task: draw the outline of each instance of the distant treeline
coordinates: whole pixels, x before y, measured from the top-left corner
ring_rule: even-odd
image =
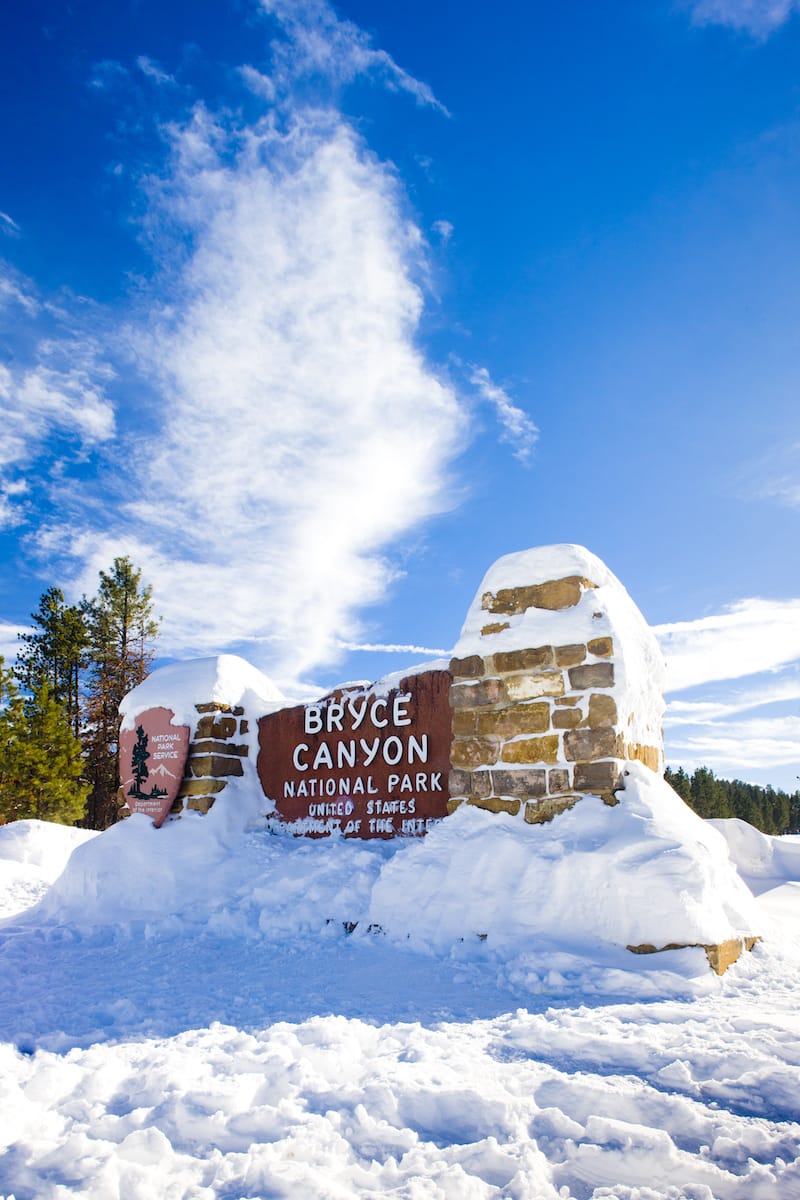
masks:
[[[783,791],[735,780],[718,779],[709,768],[699,767],[689,776],[681,767],[676,771],[666,768],[664,777],[692,809],[704,818],[739,818],[768,834],[800,833],[800,790],[790,794]]]

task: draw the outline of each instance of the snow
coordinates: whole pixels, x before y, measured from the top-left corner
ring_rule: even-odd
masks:
[[[453,653],[458,658],[544,646],[583,644],[599,637],[614,638],[615,683],[613,690],[624,732],[631,741],[658,748],[662,743],[661,727],[664,709],[664,661],[656,639],[625,587],[597,556],[579,545],[560,544],[530,549],[501,557],[487,571],[473,601]],[[529,586],[576,576],[597,585],[584,590],[577,605],[556,611],[532,608],[516,615],[491,616],[483,606],[483,597],[488,591],[496,595],[500,590]],[[507,622],[509,627],[487,636],[480,633],[487,624]]]
[[[269,832],[260,816],[255,781],[250,798],[162,827],[136,816],[97,837],[29,821],[0,829],[0,889],[17,895],[20,878],[66,866],[39,903],[0,924],[0,1195],[18,1200],[110,1200],[357,1197],[663,1200],[792,1200],[800,1197],[800,1017],[795,1004],[800,972],[798,839],[766,839],[745,827],[719,830],[668,802],[653,774],[633,765],[623,804],[611,809],[590,797],[546,827],[513,828],[501,816],[460,809],[420,842],[313,841]],[[634,957],[619,939],[634,929],[654,941],[670,890],[679,895],[689,933],[771,922],[762,942],[718,980],[699,948]],[[762,906],[780,888],[795,899],[785,925],[777,925]],[[756,898],[746,889],[727,853],[731,845],[741,870],[767,887]]]
[[[76,847],[97,837],[96,831],[85,830],[37,820],[23,820],[0,826],[0,918],[12,915],[31,906],[45,894],[50,886],[61,874],[72,852]]]
[[[151,708],[162,707],[173,710],[173,724],[195,726],[197,719],[195,704],[216,702],[221,705],[242,706],[256,717],[286,704],[284,696],[271,680],[240,656],[225,654],[212,657],[170,664],[151,673],[144,681],[125,696],[120,706],[123,729],[134,728],[137,715]]]

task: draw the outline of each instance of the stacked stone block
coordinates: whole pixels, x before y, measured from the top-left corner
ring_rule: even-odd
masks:
[[[598,636],[583,643],[548,645],[451,659],[452,738],[449,811],[466,802],[491,811],[518,814],[524,804],[524,820],[538,824],[573,806],[583,794],[599,794],[608,804],[614,804],[626,758],[638,758],[656,771],[660,765],[657,747],[643,747],[626,739],[615,696],[614,640],[609,636]],[[593,583],[578,576],[484,595],[482,604],[489,614],[518,614],[530,608],[556,611],[574,606]],[[489,621],[480,631],[489,646],[493,636],[510,627],[508,622]]]
[[[170,811],[171,817],[179,816],[184,810],[193,810],[204,814],[208,812],[231,778],[243,776],[243,759],[249,756],[248,742],[239,740],[250,731],[242,706],[233,707],[215,702],[196,704],[199,716],[190,742],[185,774],[177,797]]]

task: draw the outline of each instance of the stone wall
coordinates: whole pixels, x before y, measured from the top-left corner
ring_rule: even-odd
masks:
[[[230,780],[243,775],[243,760],[249,756],[248,740],[241,740],[249,731],[249,721],[242,706],[231,706],[215,702],[195,704],[198,715],[196,726],[192,732],[184,777],[178,795],[170,811],[170,817],[178,817],[186,809],[206,814]]]
[[[451,659],[452,738],[449,812],[465,802],[496,812],[520,813],[531,823],[540,823],[573,806],[583,794],[599,794],[607,804],[615,804],[626,759],[639,759],[656,772],[662,768],[661,744],[641,744],[624,705],[630,686],[630,664],[621,670],[619,636],[607,631],[582,640],[492,651],[492,644],[502,640],[508,645],[514,617],[527,635],[538,627],[545,634],[559,631],[558,614],[592,604],[598,584],[583,576],[575,575],[539,583],[484,592],[480,602],[484,621],[472,633],[472,646],[477,632],[481,652]],[[600,600],[587,618],[608,624]],[[581,624],[568,619],[565,626],[572,631]]]

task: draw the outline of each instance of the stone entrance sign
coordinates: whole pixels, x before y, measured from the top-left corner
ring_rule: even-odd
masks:
[[[275,803],[281,821],[296,824],[297,832],[321,837],[340,829],[345,837],[367,838],[423,835],[432,823],[447,815],[451,735],[450,672],[432,669],[403,679],[389,691],[339,689],[316,703],[281,710],[259,719],[258,773],[265,795]]]
[[[157,828],[163,823],[180,789],[188,754],[190,732],[189,725],[173,725],[174,711],[161,707],[154,707],[137,714],[132,729],[123,728],[120,733],[120,764],[121,788],[130,811],[151,816]]]

